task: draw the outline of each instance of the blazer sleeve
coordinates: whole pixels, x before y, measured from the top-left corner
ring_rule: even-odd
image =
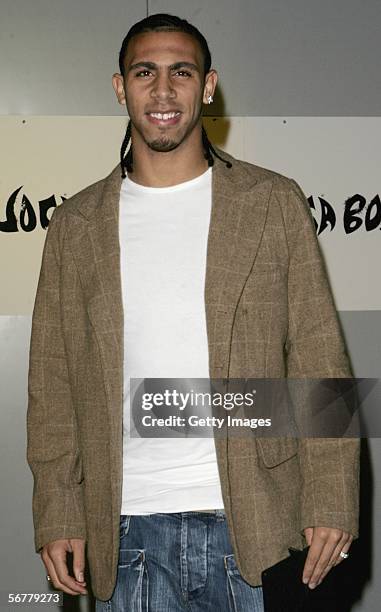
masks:
[[[78,446],[76,421],[72,400],[61,319],[60,272],[60,250],[64,229],[64,210],[62,205],[53,211],[44,244],[41,267],[33,312],[29,355],[27,429],[27,460],[34,478],[32,506],[35,535],[35,549],[38,553],[45,544],[56,539],[77,538],[86,538],[84,511],[82,463]]]
[[[288,331],[286,343],[287,373],[288,378],[301,379],[352,378],[352,373],[326,270],[318,242],[311,212],[307,200],[298,184],[290,178],[285,223],[289,252],[288,298]],[[359,467],[360,441],[359,437],[323,438],[301,438],[298,442],[302,484],[300,529],[302,534],[306,527],[321,526],[343,529],[358,538],[359,508]],[[309,410],[309,405],[303,405],[302,410]]]

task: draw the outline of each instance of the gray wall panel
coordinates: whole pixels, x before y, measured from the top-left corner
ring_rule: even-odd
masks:
[[[378,0],[342,0],[313,2],[309,0],[235,0],[214,0],[206,3],[199,0],[148,0],[149,13],[165,11],[190,19],[208,39],[216,67],[220,72],[220,91],[207,113],[215,115],[244,116],[333,116],[380,115],[381,93],[378,65],[381,4]],[[146,0],[110,0],[106,3],[92,0],[2,0],[0,6],[0,63],[2,78],[2,94],[0,100],[0,114],[63,115],[115,115],[124,113],[124,109],[117,104],[111,85],[111,75],[118,67],[117,58],[122,39],[132,24],[146,15]]]
[[[146,0],[137,0],[130,2],[123,0],[111,0],[107,2],[87,0],[0,0],[0,59],[1,81],[0,114],[53,115],[108,115],[123,114],[122,108],[117,102],[111,83],[112,74],[118,70],[118,55],[123,38],[132,24],[146,16]]]
[[[369,311],[340,311],[340,319],[347,342],[352,361],[352,366],[357,377],[372,377],[381,378],[381,311],[377,310]]]

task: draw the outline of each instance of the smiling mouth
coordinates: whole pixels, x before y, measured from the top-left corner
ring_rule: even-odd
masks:
[[[159,125],[172,125],[176,124],[179,120],[182,112],[171,112],[169,113],[147,113],[147,116],[150,122]]]

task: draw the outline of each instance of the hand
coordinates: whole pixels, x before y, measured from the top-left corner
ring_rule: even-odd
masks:
[[[344,560],[340,555],[340,551],[347,553],[353,540],[353,536],[349,533],[341,530],[327,527],[312,527],[304,529],[304,533],[308,544],[310,547],[303,570],[303,582],[311,588],[318,586],[331,568]]]
[[[48,575],[50,575],[53,586],[58,589],[72,595],[87,594],[85,587],[86,583],[84,580],[85,556],[85,539],[74,538],[72,539],[62,539],[53,541],[45,545],[40,553]],[[67,565],[66,558],[67,552],[73,552],[73,569],[76,579],[69,575]]]

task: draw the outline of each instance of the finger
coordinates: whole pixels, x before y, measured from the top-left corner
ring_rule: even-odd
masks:
[[[60,546],[54,545],[47,551],[54,565],[58,580],[62,586],[74,591],[77,594],[83,594],[87,593],[85,587],[78,583],[74,578],[69,575],[67,566],[66,557],[68,550],[66,542],[65,544]]]
[[[346,550],[343,550],[345,546],[350,545],[353,538],[349,533],[345,532],[344,531],[342,537],[339,541],[333,552],[330,560],[329,561],[329,565],[332,566],[336,565],[338,561],[339,562],[344,559],[343,558],[339,556],[341,551],[346,552]]]
[[[332,568],[333,567],[345,559],[340,556],[340,552],[346,553],[350,548],[350,546],[353,540],[353,536],[345,532],[344,534],[337,546],[336,546],[332,555],[325,570],[322,573],[318,585],[322,582],[325,577]]]
[[[318,553],[316,553],[311,557],[309,566],[307,563],[308,557],[306,561],[305,568],[305,572],[303,575],[303,582],[308,583],[309,588],[314,588],[319,580],[322,572],[326,568],[332,553],[333,546],[327,542]]]
[[[341,530],[335,530],[331,529],[329,533],[328,539],[326,541],[324,546],[321,551],[319,558],[316,563],[308,584],[310,588],[315,588],[319,582],[322,578],[322,574],[327,568],[330,560],[332,556],[334,550],[337,546],[338,542],[341,540],[342,534]]]
[[[318,536],[314,533],[308,552],[304,566],[302,579],[305,584],[307,584],[311,577],[326,542]]]
[[[50,581],[52,585],[56,589],[61,590],[69,594],[73,595],[77,595],[79,593],[65,587],[61,583],[58,577],[52,560],[49,556],[47,552],[41,554],[44,564],[46,570],[51,579]]]
[[[350,548],[354,538],[353,537],[352,535],[349,535],[349,538],[338,552],[337,557],[334,563],[335,566],[345,560],[340,556],[340,552],[347,553],[349,552]]]
[[[347,534],[344,534],[338,543],[335,547],[325,569],[321,572],[320,578],[317,584],[320,585],[323,580],[328,573],[332,568],[335,565],[336,561],[340,554],[340,552],[347,541]]]
[[[87,593],[86,589],[71,576],[69,575],[66,560],[66,554],[63,558],[62,554],[58,554],[55,558],[54,562],[58,578],[62,584],[66,587],[75,591],[78,593]]]
[[[87,583],[84,581],[85,559],[85,541],[81,539],[70,539],[73,555],[73,570],[76,581],[80,583],[84,586]]]

